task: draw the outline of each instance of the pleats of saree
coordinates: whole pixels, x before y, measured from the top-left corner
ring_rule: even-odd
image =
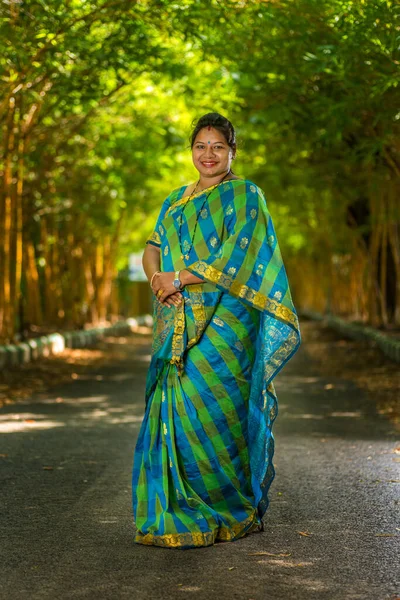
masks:
[[[247,437],[248,403],[256,327],[251,321],[248,309],[243,306],[243,323],[222,304],[211,321],[199,343],[192,347],[186,356],[184,372],[180,375],[176,365],[166,363],[147,408],[135,452],[133,479],[135,494],[135,518],[137,529],[135,541],[144,544],[180,548],[207,546],[219,541],[233,541],[258,528],[260,521],[252,488]]]

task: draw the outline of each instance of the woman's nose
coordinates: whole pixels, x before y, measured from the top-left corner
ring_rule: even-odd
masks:
[[[211,146],[207,146],[206,149],[205,153],[207,157],[210,156],[214,156],[214,152],[212,147]]]

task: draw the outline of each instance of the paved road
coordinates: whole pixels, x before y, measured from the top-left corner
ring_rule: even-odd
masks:
[[[141,336],[129,341],[126,358],[112,359],[106,367],[90,368],[84,376],[47,394],[0,409],[1,452],[1,514],[0,595],[3,600],[80,599],[100,600],[192,598],[196,600],[210,599],[279,600],[379,600],[397,598],[396,549],[400,540],[398,513],[399,466],[395,433],[389,422],[375,413],[370,401],[350,381],[322,379],[308,359],[305,344],[275,380],[280,402],[279,414],[274,427],[276,477],[271,489],[271,504],[266,517],[265,532],[254,534],[235,543],[219,544],[210,548],[182,551],[134,545],[131,511],[131,471],[133,450],[143,410],[145,376],[149,358],[148,338]]]

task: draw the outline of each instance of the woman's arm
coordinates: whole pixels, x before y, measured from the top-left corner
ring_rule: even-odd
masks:
[[[152,244],[147,244],[143,255],[142,262],[146,275],[150,282],[152,276],[156,271],[160,270],[160,249]],[[180,278],[183,285],[198,283],[204,283],[204,279],[199,278],[188,270],[185,269],[180,271]]]
[[[146,276],[150,282],[152,276],[156,271],[160,270],[160,248],[157,247],[151,244],[147,244],[144,251],[142,259],[142,263]]]
[[[152,244],[147,244],[142,258],[142,262],[144,270],[149,281],[150,281],[152,276],[156,271],[160,270],[160,249]],[[198,283],[204,283],[204,279],[198,277],[189,271],[185,269],[180,271],[180,279],[183,285]]]
[[[149,282],[155,272],[160,270],[160,248],[157,247],[151,244],[146,244],[142,259],[142,263],[144,270]],[[168,306],[179,305],[183,295],[179,292],[174,290],[167,298],[157,298],[164,305]],[[161,276],[156,276],[153,281],[153,292],[157,293],[159,287],[157,280]]]
[[[204,283],[204,279],[202,279],[198,277],[189,271],[185,269],[180,272],[180,279],[183,285],[193,284],[198,283]]]

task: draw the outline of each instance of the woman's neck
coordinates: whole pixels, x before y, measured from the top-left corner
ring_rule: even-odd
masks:
[[[231,174],[230,169],[229,170],[224,173],[225,174],[220,174],[214,177],[208,177],[200,176],[198,187],[198,190],[205,189],[219,183],[219,182],[223,180],[229,179],[229,178]]]

